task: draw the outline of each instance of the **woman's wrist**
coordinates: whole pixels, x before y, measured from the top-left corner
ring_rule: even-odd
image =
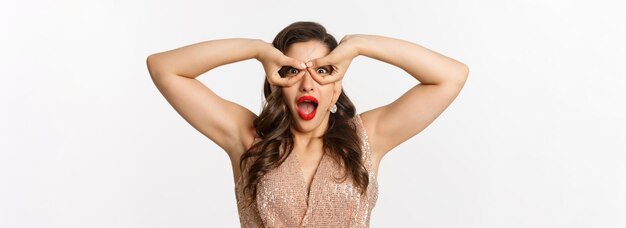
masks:
[[[270,43],[268,43],[260,39],[256,39],[255,42],[255,47],[254,49],[255,53],[254,58],[258,60],[260,59],[261,54],[265,53],[270,48],[274,48],[272,44]]]
[[[361,34],[349,34],[344,36],[340,42],[341,45],[346,45],[350,46],[356,50],[357,54],[358,55],[362,55],[363,51],[363,46],[366,41],[366,38]]]

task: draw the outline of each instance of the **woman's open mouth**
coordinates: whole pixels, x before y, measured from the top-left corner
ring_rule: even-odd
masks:
[[[318,102],[316,98],[311,96],[303,96],[297,99],[297,111],[300,117],[304,120],[309,120],[313,119],[316,113],[316,109],[318,105]]]

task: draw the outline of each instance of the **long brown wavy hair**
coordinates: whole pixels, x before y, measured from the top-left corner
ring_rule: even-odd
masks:
[[[240,169],[242,174],[246,174],[246,184],[243,190],[252,197],[249,205],[256,200],[257,185],[261,177],[270,170],[280,166],[292,151],[294,145],[290,126],[294,121],[284,100],[282,89],[278,88],[272,91],[269,83],[266,78],[264,85],[264,92],[265,100],[262,111],[253,123],[260,140],[252,145],[240,158]],[[357,134],[357,128],[354,118],[357,111],[343,89],[337,101],[337,112],[330,114],[328,128],[322,137],[324,153],[333,158],[338,164],[342,164],[345,170],[342,182],[350,174],[356,186],[361,190],[361,194],[364,194],[369,183],[368,174],[363,164],[360,140]],[[295,22],[279,32],[272,42],[273,46],[284,53],[293,43],[315,40],[320,41],[325,44],[330,51],[334,50],[338,45],[336,39],[328,33],[323,26],[315,22]],[[243,169],[248,162],[252,162],[247,172]]]

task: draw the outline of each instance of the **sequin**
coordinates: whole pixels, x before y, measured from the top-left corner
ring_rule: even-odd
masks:
[[[333,177],[343,177],[343,168],[330,157],[323,155],[312,181],[309,194],[305,189],[300,168],[296,157],[290,154],[280,166],[268,172],[261,178],[257,187],[257,200],[249,207],[245,207],[249,201],[243,192],[244,179],[240,177],[235,184],[235,191],[240,222],[242,228],[266,227],[369,227],[371,211],[375,207],[378,196],[378,184],[371,164],[371,152],[368,139],[359,114],[354,118],[357,124],[361,141],[362,158],[369,173],[369,184],[365,196],[361,196],[359,190],[353,183],[352,178],[348,178],[343,182],[336,182]]]

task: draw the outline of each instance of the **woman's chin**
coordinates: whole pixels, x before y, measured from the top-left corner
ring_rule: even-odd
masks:
[[[324,116],[319,115],[319,113],[310,119],[306,119],[297,114],[292,117],[296,120],[293,127],[298,131],[304,133],[313,131],[320,127],[322,122],[322,119],[324,119]]]
[[[309,132],[314,130],[318,127],[319,123],[320,122],[315,120],[317,119],[315,118],[308,120],[304,120],[302,119],[298,116],[296,116],[296,122],[294,127],[299,131],[302,132]]]

